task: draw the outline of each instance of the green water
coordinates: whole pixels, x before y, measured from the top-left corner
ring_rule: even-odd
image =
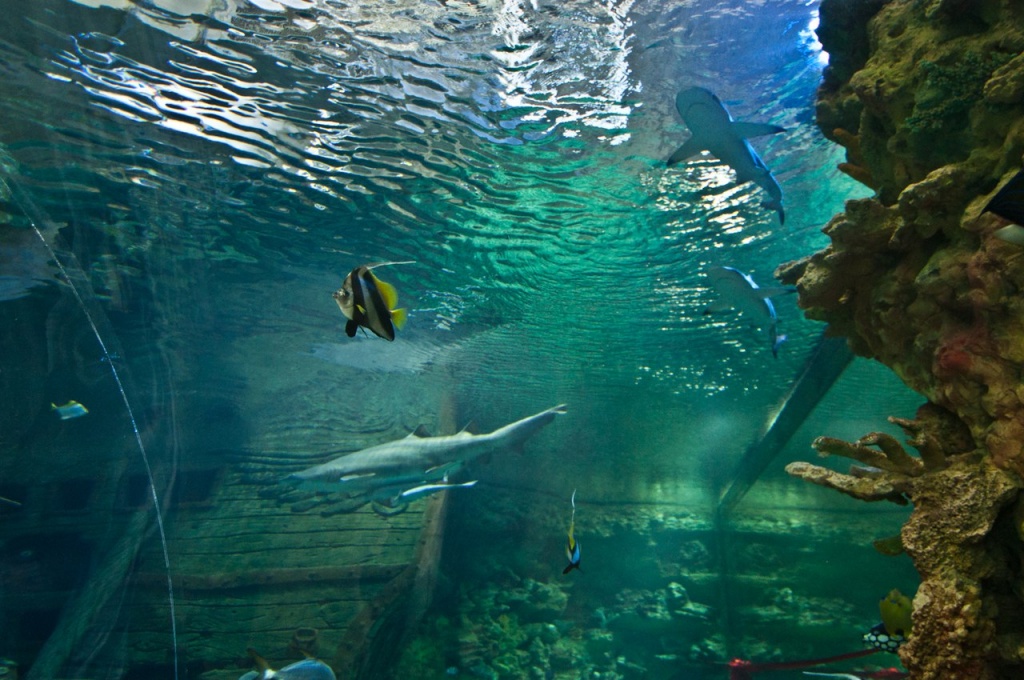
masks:
[[[319,630],[318,653],[343,677],[725,677],[722,661],[824,656],[858,648],[889,588],[914,589],[909,561],[877,555],[870,542],[897,532],[904,512],[858,504],[787,478],[783,465],[810,456],[809,441],[821,434],[852,439],[887,426],[887,415],[910,417],[921,400],[879,366],[855,360],[729,517],[715,517],[717,498],[805,365],[824,328],[802,317],[793,295],[775,300],[785,342],[773,359],[766,331],[730,311],[707,316],[710,266],[734,266],[770,286],[775,267],[827,246],[820,229],[848,200],[869,192],[834,170],[843,154],[822,138],[813,121],[813,97],[825,59],[813,36],[817,3],[793,2],[421,3],[48,1],[4,4],[0,25],[0,137],[3,179],[0,214],[0,495],[21,504],[0,504],[0,626],[0,656],[16,662],[27,677],[145,677],[237,678],[251,667],[244,648],[254,645],[278,668],[301,657],[288,640],[304,626]],[[476,487],[450,491],[436,578],[416,582],[414,597],[436,596],[424,619],[386,618],[387,633],[367,629],[369,660],[339,668],[346,633],[359,641],[356,603],[374,600],[381,579],[338,577],[313,594],[292,583],[262,586],[252,574],[339,566],[407,563],[428,500],[393,518],[278,493],[284,475],[341,454],[403,437],[422,423],[439,435],[466,426],[483,433],[562,402],[568,410],[524,447],[472,463],[455,481],[480,479]],[[690,84],[714,89],[736,118],[781,124],[787,132],[753,142],[785,191],[786,224],[760,206],[764,192],[709,158],[668,170],[665,160],[689,134],[672,105],[676,92]],[[350,340],[331,294],[360,263],[410,260],[377,273],[395,286],[410,319],[393,344],[364,333]],[[576,488],[583,573],[561,574],[570,495]],[[88,407],[88,416],[62,422],[50,408],[73,399]]]

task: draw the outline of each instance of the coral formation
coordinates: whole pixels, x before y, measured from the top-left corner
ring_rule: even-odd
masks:
[[[894,420],[908,434],[913,456],[889,435],[871,434],[854,443],[819,437],[814,446],[822,455],[839,455],[861,463],[846,474],[808,463],[792,463],[788,472],[863,500],[913,503],[913,513],[901,532],[901,546],[911,556],[923,582],[914,600],[914,633],[899,654],[914,679],[1018,677],[1024,670],[1024,623],[1017,614],[1024,606],[1018,586],[1023,563],[1024,391],[1019,382],[1024,368],[1024,252],[992,236],[1006,222],[982,210],[1001,179],[1019,170],[1024,150],[1024,112],[1018,107],[1024,87],[1024,6],[1001,1],[912,0],[885,4],[867,23],[869,54],[844,57],[838,63],[860,65],[842,81],[834,76],[819,92],[818,121],[824,133],[848,148],[847,173],[877,190],[875,198],[853,201],[824,228],[832,243],[826,250],[780,268],[779,278],[798,287],[800,304],[808,317],[828,322],[830,333],[846,336],[856,354],[881,361],[928,401],[913,420]]]

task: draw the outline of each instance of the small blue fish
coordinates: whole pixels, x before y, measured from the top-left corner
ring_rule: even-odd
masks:
[[[61,420],[67,420],[84,416],[88,414],[88,409],[80,403],[71,399],[66,404],[59,406],[51,402],[51,410],[56,411]]]
[[[563,569],[563,574],[568,574],[571,570],[576,569],[581,571],[580,567],[581,555],[580,544],[575,540],[574,535],[575,501],[575,496],[576,490],[574,489],[571,500],[572,506],[572,513],[570,525],[568,532],[568,537],[566,549],[566,555],[569,562],[567,566]]]
[[[462,483],[450,483],[446,474],[441,482],[424,484],[405,490],[398,494],[393,500],[395,505],[404,505],[420,497],[453,488],[469,488],[475,485],[478,480],[474,480]]]
[[[249,647],[248,652],[260,671],[251,671],[241,676],[238,680],[336,680],[336,676],[328,665],[316,659],[306,659],[289,665],[279,670],[270,669],[268,662],[253,649]]]

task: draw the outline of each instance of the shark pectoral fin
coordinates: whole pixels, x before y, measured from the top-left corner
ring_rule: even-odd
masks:
[[[691,137],[678,149],[668,158],[667,163],[669,167],[685,161],[699,154],[706,149],[700,141],[695,137]]]
[[[729,303],[723,301],[719,301],[708,305],[704,310],[702,314],[707,315],[727,311],[733,308]]]
[[[731,124],[731,130],[738,136],[745,138],[749,138],[771,134],[777,134],[785,131],[785,128],[776,125],[761,123],[734,121]]]
[[[756,292],[763,298],[773,297],[779,295],[795,293],[798,291],[795,287],[781,286],[776,286],[772,287],[759,287]]]

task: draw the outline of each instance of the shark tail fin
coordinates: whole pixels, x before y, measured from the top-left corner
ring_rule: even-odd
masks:
[[[783,334],[773,338],[772,351],[774,357],[778,359],[778,351],[780,347],[787,339],[787,335]]]
[[[779,216],[780,224],[785,224],[785,215],[783,206],[781,200],[772,199],[762,203],[762,206],[768,209],[775,210]]]

